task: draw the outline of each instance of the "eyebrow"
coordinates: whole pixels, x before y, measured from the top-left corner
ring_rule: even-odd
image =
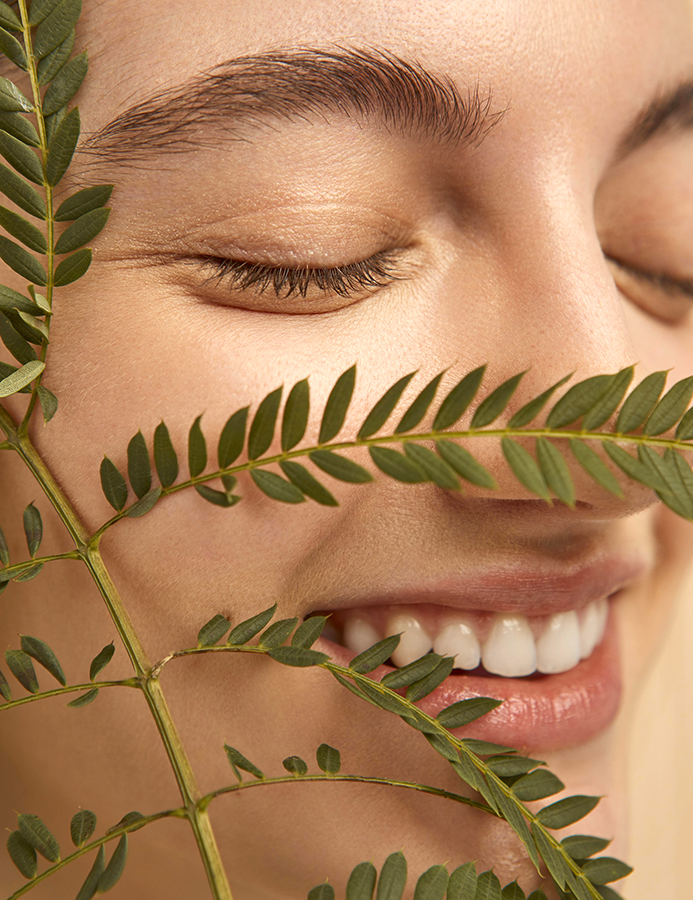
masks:
[[[182,152],[219,143],[210,133],[210,126],[223,130],[225,139],[247,140],[247,128],[274,120],[293,121],[306,118],[311,112],[340,114],[363,119],[376,118],[395,131],[459,145],[477,145],[502,117],[505,110],[492,111],[490,91],[483,93],[477,84],[464,93],[448,78],[437,77],[416,62],[409,62],[389,52],[370,49],[362,50],[338,47],[333,51],[305,48],[246,56],[227,61],[180,85],[157,93],[130,107],[87,139],[80,149],[95,162],[135,168],[155,154]]]

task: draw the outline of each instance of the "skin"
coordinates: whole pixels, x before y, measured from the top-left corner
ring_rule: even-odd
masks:
[[[345,44],[385,47],[465,86],[491,85],[494,108],[509,111],[484,142],[465,152],[389,132],[380,123],[327,116],[257,128],[250,142],[173,156],[148,171],[93,171],[82,161],[86,177],[118,183],[109,227],[94,245],[95,261],[87,277],[57,296],[47,381],[62,407],[48,429],[36,424],[33,435],[55,476],[91,528],[111,515],[97,478],[104,451],[122,468],[127,442],[139,428],[149,436],[163,416],[180,448],[199,412],[211,444],[230,413],[310,374],[312,409],[320,411],[337,376],[357,360],[358,386],[345,436],[352,436],[377,397],[404,373],[419,368],[418,386],[448,366],[443,388],[486,360],[492,385],[531,366],[509,412],[572,370],[581,378],[638,363],[638,377],[670,367],[676,380],[693,374],[693,301],[676,302],[635,282],[604,258],[604,251],[639,268],[693,278],[693,139],[681,133],[660,138],[619,164],[612,157],[621,134],[646,100],[693,73],[693,38],[689,5],[678,0],[574,3],[438,2],[351,3],[207,0],[192,16],[186,0],[150,0],[145,9],[129,0],[106,0],[85,10],[83,33],[93,65],[78,99],[85,133],[93,132],[134,101],[234,56],[287,46]],[[581,504],[574,512],[533,499],[508,473],[498,446],[489,440],[474,448],[479,460],[498,476],[499,492],[449,495],[427,486],[408,487],[381,477],[366,489],[330,483],[342,509],[273,504],[243,479],[243,502],[231,511],[211,507],[189,491],[174,495],[143,520],[121,522],[103,541],[104,556],[152,661],[193,642],[199,626],[218,611],[237,622],[277,601],[281,618],[325,609],[326,598],[358,596],[452,571],[464,575],[469,560],[497,566],[509,560],[575,560],[594,547],[638,548],[647,570],[615,603],[625,697],[615,724],[591,742],[542,754],[573,793],[605,795],[602,805],[574,831],[614,836],[613,856],[627,856],[623,761],[629,714],[642,676],[659,643],[693,549],[692,528],[631,483],[620,502],[574,472]],[[353,865],[404,848],[413,876],[435,863],[474,860],[530,891],[540,883],[508,829],[486,817],[415,793],[364,786],[269,787],[217,802],[211,817],[237,900],[294,900],[329,875],[339,894]],[[203,791],[230,782],[222,741],[227,740],[272,775],[289,754],[311,759],[322,740],[341,749],[345,771],[402,777],[459,790],[459,781],[414,732],[355,699],[322,672],[288,670],[266,659],[216,656],[171,664],[162,681]],[[147,712],[136,693],[113,690],[79,713],[59,702],[13,711],[14,730],[4,736],[5,808],[37,812],[67,845],[67,823],[77,804],[95,810],[106,827],[132,808],[147,812],[178,805],[176,788]],[[194,255],[205,246],[281,263],[345,264],[381,250],[385,233],[407,248],[403,281],[330,312],[289,316],[288,304],[247,309],[258,297],[204,284],[205,273],[163,257],[162,247]],[[48,639],[73,682],[115,633],[94,589],[75,563],[56,563],[56,577],[13,586],[2,599],[6,646],[16,646],[17,631]],[[206,894],[192,839],[180,822],[164,822],[133,836],[126,879],[130,896],[182,900]],[[2,458],[2,528],[10,533],[37,491],[16,460]],[[36,898],[72,897],[87,870],[84,866],[35,891]],[[70,547],[43,503],[46,554]],[[119,647],[108,675],[129,675],[125,653]],[[317,413],[306,438],[317,437]],[[26,555],[17,537],[13,558]]]

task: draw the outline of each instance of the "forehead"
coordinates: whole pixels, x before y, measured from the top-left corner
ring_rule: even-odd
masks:
[[[95,130],[146,95],[174,86],[234,57],[299,47],[333,49],[335,45],[384,50],[421,63],[430,71],[450,78],[462,88],[477,84],[490,87],[499,106],[511,105],[518,115],[540,106],[557,117],[597,115],[605,108],[622,106],[624,121],[631,117],[644,98],[689,73],[693,64],[693,7],[689,0],[527,0],[390,0],[294,0],[289,4],[282,0],[203,0],[192,7],[188,0],[151,0],[144,6],[136,0],[106,0],[88,5],[82,26],[92,62],[92,74],[84,88],[81,106],[87,130]]]

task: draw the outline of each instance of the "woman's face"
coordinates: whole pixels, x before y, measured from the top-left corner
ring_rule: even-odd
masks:
[[[469,0],[254,3],[107,0],[86,6],[84,34],[93,63],[79,105],[92,152],[81,154],[76,168],[88,181],[114,181],[113,212],[86,278],[58,294],[47,382],[62,404],[50,427],[36,426],[34,438],[76,507],[94,529],[110,515],[97,475],[104,451],[123,469],[127,442],[139,428],[149,438],[163,417],[183,458],[189,426],[199,413],[211,448],[231,412],[310,375],[312,415],[306,442],[314,442],[330,387],[356,361],[358,386],[343,437],[353,437],[375,400],[403,374],[418,369],[409,398],[443,368],[442,390],[485,362],[489,388],[528,369],[508,412],[573,370],[577,380],[637,363],[637,378],[668,368],[674,380],[693,374],[693,89],[693,34],[686,0],[619,0],[604,2]],[[621,747],[634,690],[660,636],[693,546],[691,527],[630,483],[621,502],[575,472],[579,501],[575,511],[535,499],[512,478],[494,439],[467,445],[500,483],[495,494],[471,488],[460,494],[387,480],[360,487],[330,483],[341,509],[276,504],[241,477],[241,503],[228,511],[210,505],[188,490],[165,499],[147,518],[120,522],[104,539],[103,552],[152,661],[194,641],[198,628],[218,611],[237,622],[277,601],[281,618],[330,611],[339,629],[387,631],[400,613],[435,639],[447,625],[466,619],[484,640],[502,613],[525,615],[537,640],[550,614],[575,611],[582,623],[589,603],[611,596],[605,638],[590,657],[565,673],[529,678],[453,674],[424,709],[478,693],[507,701],[473,732],[546,758],[572,792],[606,796],[596,812],[573,830],[614,837],[613,855],[625,854]],[[211,813],[236,900],[294,900],[327,876],[341,890],[354,864],[404,848],[414,877],[433,863],[475,861],[530,890],[539,883],[506,825],[442,801],[392,789],[336,785],[275,787],[216,801]],[[170,664],[162,679],[203,790],[232,781],[221,747],[225,740],[273,775],[290,754],[310,759],[323,740],[341,749],[345,772],[413,779],[460,790],[455,773],[406,725],[360,702],[321,671],[293,671],[265,659],[218,655]],[[133,806],[146,812],[179,802],[145,710],[113,693],[78,714],[49,710],[53,741],[46,780],[59,765],[65,787],[51,788],[56,814],[76,801],[116,819]],[[67,562],[60,586],[31,582],[31,598],[46,597],[10,614],[14,625],[70,652],[80,622],[79,668],[114,634],[97,601]],[[183,826],[161,825],[135,835],[130,890],[173,899],[203,896],[203,879]],[[271,270],[260,287],[248,284],[249,265],[330,269],[360,263],[361,278],[380,262],[379,285],[274,293]],[[434,110],[432,83],[398,70],[395,56],[452,86]],[[72,753],[76,742],[111,759],[109,779]],[[8,752],[18,773],[44,758],[24,742]],[[23,788],[22,808],[47,809],[37,786]],[[201,93],[189,80],[232,60]],[[171,89],[136,116],[107,125],[132,107]],[[317,646],[343,661],[354,652],[325,640]],[[28,501],[21,481],[12,473],[17,509]],[[669,288],[659,277],[688,280],[688,290]],[[408,79],[429,90],[419,107]],[[27,730],[47,728],[27,715]]]

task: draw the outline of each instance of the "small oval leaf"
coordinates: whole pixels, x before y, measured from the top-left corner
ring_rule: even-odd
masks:
[[[327,774],[331,775],[339,773],[341,766],[341,757],[338,750],[323,742],[318,748],[316,753],[316,757],[319,768]]]
[[[448,887],[447,900],[475,900],[477,883],[477,875],[473,863],[467,863],[455,869],[450,875]]]
[[[108,664],[111,660],[115,651],[115,647],[113,642],[112,642],[102,648],[102,649],[92,661],[90,665],[90,671],[89,676],[91,681],[95,680],[97,676]]]
[[[291,645],[297,647],[310,648],[320,636],[328,619],[326,616],[310,616],[298,626],[292,638]]]
[[[585,443],[577,439],[570,439],[570,445],[571,451],[585,471],[600,485],[621,499],[624,495],[617,479],[598,454]]]
[[[120,838],[117,846],[97,884],[97,893],[102,894],[112,889],[121,877],[126,863],[128,847],[128,834],[123,834]]]
[[[103,207],[109,201],[114,185],[99,185],[81,190],[70,196],[60,205],[54,216],[55,221],[70,221],[78,219],[93,210]]]
[[[74,282],[83,276],[90,267],[92,259],[92,251],[89,249],[82,249],[62,260],[55,270],[54,277],[54,285],[57,287],[65,286]]]
[[[667,371],[659,371],[650,374],[632,391],[626,399],[619,413],[616,424],[616,432],[625,434],[633,431],[642,425],[656,405],[665,386],[667,375]]]
[[[371,446],[368,450],[373,461],[381,471],[398,481],[406,483],[420,483],[425,482],[429,479],[420,468],[411,460],[397,451],[387,447]]]
[[[501,415],[506,408],[519,384],[526,372],[521,372],[504,382],[497,388],[479,405],[472,418],[471,428],[483,428],[490,424]]]
[[[282,422],[281,446],[283,451],[288,451],[298,444],[304,436],[308,420],[310,404],[309,386],[307,378],[295,383],[288,397],[285,405]]]
[[[44,254],[48,251],[45,237],[41,231],[21,216],[0,205],[0,224],[12,235],[32,250],[39,253]]]
[[[565,827],[583,818],[599,804],[600,797],[577,795],[563,799],[540,810],[537,815],[539,822],[547,828],[558,829]]]
[[[38,816],[29,814],[18,814],[18,828],[23,838],[40,854],[50,862],[57,862],[60,858],[60,850],[57,840],[45,824]]]
[[[110,504],[118,513],[124,508],[126,503],[128,494],[127,487],[124,478],[115,465],[108,457],[104,457],[101,463],[100,470],[100,476],[103,493]]]
[[[542,474],[548,486],[559,499],[570,508],[575,508],[576,494],[574,484],[567,464],[561,453],[556,446],[546,439],[539,437],[536,441],[537,460]]]
[[[35,660],[49,672],[61,685],[66,686],[66,681],[64,673],[60,664],[53,650],[44,642],[37,638],[26,635],[21,635],[21,648],[24,652]]]
[[[594,885],[604,885],[628,876],[633,870],[631,867],[619,860],[611,857],[600,857],[588,860],[582,867],[584,873]]]
[[[30,120],[26,118],[23,114],[14,112],[0,112],[0,129],[4,131],[26,144],[32,147],[38,147],[40,144],[40,139],[36,130]]]
[[[370,411],[357,435],[359,439],[367,438],[379,430],[385,423],[397,404],[405,388],[416,373],[412,372],[398,380],[393,386],[389,388]]]
[[[595,430],[605,423],[615,411],[621,402],[634,376],[634,366],[629,366],[616,374],[607,390],[598,401],[584,416],[582,424],[583,429],[589,431]]]
[[[371,647],[356,656],[348,666],[351,670],[361,674],[367,674],[386,662],[391,656],[402,638],[397,634],[388,637],[378,642]]]
[[[445,372],[442,372],[437,375],[427,384],[405,412],[395,430],[395,434],[404,433],[416,427],[423,418],[428,410],[434,398],[440,381]]]
[[[79,112],[76,107],[67,113],[58,126],[50,142],[46,166],[46,177],[50,185],[54,186],[59,183],[71,162],[79,138],[81,126]]]
[[[95,830],[97,819],[96,815],[92,811],[80,809],[72,818],[70,825],[70,833],[73,844],[78,848],[83,846],[93,834]]]
[[[300,503],[305,501],[305,497],[301,491],[293,484],[283,479],[275,473],[258,469],[252,469],[250,473],[252,479],[258,488],[265,494],[271,498],[282,502],[295,504]]]
[[[643,428],[643,434],[654,436],[664,433],[674,426],[684,414],[693,395],[693,376],[678,381],[664,396],[659,402],[647,420]]]
[[[349,459],[331,451],[325,450],[318,450],[310,453],[309,458],[320,469],[338,480],[350,483],[364,483],[372,481],[373,477],[366,469]]]
[[[455,443],[445,440],[437,440],[436,449],[443,459],[460,475],[466,480],[478,486],[489,489],[497,489],[497,483],[491,475],[466,449]]]
[[[47,278],[45,270],[35,257],[22,247],[7,238],[0,236],[0,256],[7,265],[24,278],[36,285],[47,285]]]
[[[151,489],[151,468],[148,450],[143,434],[139,431],[130,441],[127,448],[128,466],[128,478],[135,494],[141,500]]]
[[[37,69],[38,79],[40,85],[45,85],[54,79],[69,59],[74,48],[75,38],[74,29],[61,44],[39,61]]]
[[[307,774],[308,768],[306,762],[301,758],[297,756],[291,756],[283,760],[282,764],[285,769],[292,774],[298,776],[303,776]]]
[[[241,498],[237,496],[231,495],[227,492],[222,492],[211,488],[203,484],[195,485],[195,490],[203,499],[212,504],[225,508],[229,508],[237,503]]]
[[[237,750],[225,743],[224,748],[228,760],[238,780],[242,780],[238,770],[240,769],[249,773],[261,780],[265,778],[264,773],[256,766],[248,760]]]
[[[338,506],[338,502],[330,492],[303,466],[290,460],[280,461],[280,466],[287,478],[304,494],[322,505],[329,506]]]
[[[3,28],[0,28],[0,51],[12,62],[21,69],[26,71],[28,67],[28,63],[24,49],[18,40]]]
[[[42,103],[43,114],[47,116],[52,114],[62,107],[67,105],[79,89],[86,75],[88,68],[88,60],[86,49],[72,59],[59,66],[56,76],[45,92]],[[55,48],[56,52],[60,51],[64,42],[60,46]]]
[[[604,395],[610,387],[615,375],[597,375],[584,380],[571,387],[558,401],[551,410],[547,418],[546,425],[550,428],[561,428],[576,421],[588,412]]]
[[[259,643],[261,647],[273,649],[283,644],[293,630],[298,620],[296,616],[291,618],[280,620],[274,623],[261,635]]]
[[[33,148],[28,146],[21,140],[5,132],[0,132],[0,152],[13,169],[21,175],[36,184],[43,185],[43,171],[39,157]]]
[[[75,900],[92,900],[95,894],[100,878],[104,871],[105,867],[105,845],[100,845],[96,858],[92,867]]]
[[[222,614],[216,614],[213,618],[208,621],[200,630],[197,637],[197,647],[206,647],[215,645],[226,634],[230,627],[230,623]]]
[[[242,451],[245,440],[245,432],[248,413],[248,406],[234,413],[225,424],[220,437],[218,447],[218,461],[220,469],[227,468],[235,461]]]
[[[334,900],[335,894],[333,887],[329,884],[325,882],[311,889],[308,894],[308,900]]]
[[[110,214],[110,208],[98,208],[86,213],[71,224],[60,236],[55,245],[54,252],[59,255],[73,252],[93,240],[106,225]]]
[[[550,496],[547,484],[536,462],[526,449],[510,438],[503,438],[501,443],[504,456],[510,467],[520,482],[531,492],[550,502]]]
[[[0,191],[22,209],[37,218],[46,219],[46,209],[44,200],[34,187],[6,166],[0,164]]]
[[[43,58],[65,40],[76,24],[81,13],[82,5],[81,0],[62,0],[37,27],[33,47],[33,52],[38,59]]]
[[[81,708],[89,704],[95,700],[99,693],[99,688],[93,688],[70,702],[66,705],[71,708]]]
[[[39,686],[34,667],[28,654],[21,650],[6,650],[4,655],[9,668],[12,673],[24,688],[31,693],[38,693]]]
[[[482,697],[475,697],[465,700],[459,701],[444,709],[436,716],[436,720],[444,727],[448,729],[460,728],[482,717],[500,706],[503,701]]]
[[[319,434],[318,443],[323,444],[335,437],[342,428],[353,393],[356,375],[356,366],[354,365],[344,372],[338,379],[331,391],[323,415]]]
[[[426,870],[419,878],[416,885],[414,896],[414,900],[443,900],[446,893],[449,878],[447,868],[443,865],[435,865]]]
[[[524,802],[539,800],[555,794],[565,789],[565,785],[550,771],[543,769],[539,769],[518,779],[512,786],[512,790],[518,798]]]
[[[404,447],[405,453],[424,474],[427,478],[439,487],[446,490],[460,490],[459,479],[454,469],[444,460],[427,448],[415,443],[406,443]]]
[[[126,516],[135,518],[143,516],[153,508],[161,495],[161,487],[157,486],[146,494],[125,511]]]
[[[23,515],[23,523],[24,531],[30,556],[33,558],[38,550],[42,541],[43,531],[42,519],[39,510],[35,508],[32,501],[25,509]]]
[[[262,400],[254,417],[250,428],[248,442],[248,457],[252,460],[256,459],[266,452],[272,443],[279,406],[283,389],[280,387],[269,394]]]
[[[175,482],[179,469],[177,456],[173,447],[167,426],[162,422],[155,428],[154,441],[154,459],[156,471],[163,488],[167,488]]]
[[[346,900],[372,900],[377,877],[377,871],[371,862],[367,861],[359,864],[352,870],[347,883],[346,894]]]
[[[12,861],[23,876],[28,879],[34,878],[37,871],[37,856],[36,851],[32,845],[28,843],[19,831],[15,830],[10,833],[7,840],[7,850]]]
[[[601,852],[608,847],[611,842],[607,840],[585,835],[571,835],[561,841],[561,845],[573,859],[586,859],[597,853]]]
[[[268,655],[276,661],[288,666],[297,667],[308,667],[318,665],[328,661],[330,657],[326,654],[314,650],[301,647],[291,646],[282,646],[269,650]]]
[[[443,430],[452,426],[465,412],[477,394],[485,373],[486,365],[483,365],[464,376],[446,396],[442,402],[434,421],[433,426],[434,430]]]
[[[272,618],[276,611],[277,606],[276,603],[272,606],[240,623],[233,628],[227,640],[227,644],[237,646],[245,644],[262,630]]]
[[[201,414],[195,420],[190,429],[188,440],[188,464],[191,477],[194,478],[201,474],[205,468],[207,463],[207,453],[206,442],[200,426]]]
[[[407,880],[407,864],[403,853],[399,851],[388,856],[381,870],[377,887],[377,900],[401,900]]]

